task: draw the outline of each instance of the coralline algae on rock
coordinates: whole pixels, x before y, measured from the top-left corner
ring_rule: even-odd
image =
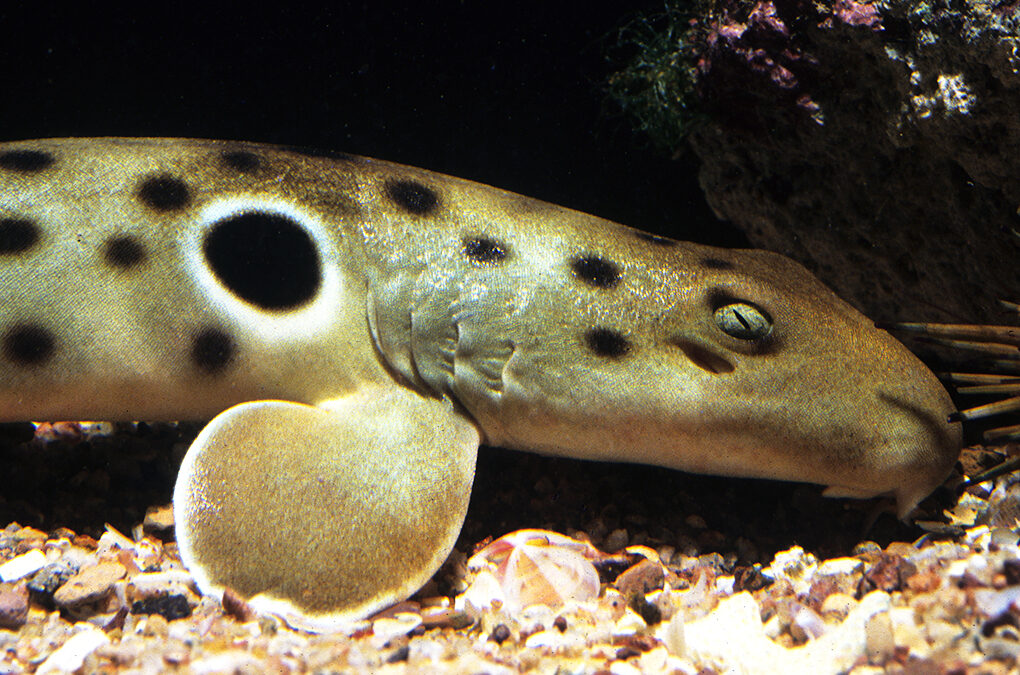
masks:
[[[611,93],[655,140],[675,154],[689,146],[701,160],[700,182],[716,215],[742,227],[754,246],[773,249],[801,260],[851,302],[879,319],[999,321],[998,299],[1015,297],[1018,281],[1016,260],[1020,251],[1020,80],[1020,2],[964,0],[954,3],[883,0],[860,2],[853,0],[706,0],[688,12],[671,5],[663,17],[640,20],[621,40],[637,54],[609,80]]]

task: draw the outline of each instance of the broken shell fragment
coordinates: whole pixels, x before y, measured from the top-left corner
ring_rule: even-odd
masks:
[[[600,589],[599,575],[592,561],[599,556],[598,551],[591,545],[554,532],[539,530],[519,530],[495,540],[473,556],[468,562],[468,568],[476,571],[488,569],[498,582],[503,595],[504,609],[514,613],[530,605],[541,604],[551,607],[559,607],[569,601],[583,601],[597,597]]]

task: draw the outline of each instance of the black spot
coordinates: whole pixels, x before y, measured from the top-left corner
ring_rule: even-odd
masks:
[[[180,180],[172,176],[164,174],[149,177],[142,182],[137,191],[138,198],[151,208],[161,211],[168,211],[180,209],[187,205],[191,199],[189,187]]]
[[[3,353],[6,358],[21,365],[34,366],[41,365],[52,357],[55,347],[55,340],[51,333],[43,327],[33,324],[18,324],[8,331],[4,337],[3,344]]]
[[[262,161],[258,155],[252,152],[240,150],[222,152],[221,158],[224,164],[229,168],[240,173],[254,173],[261,167]]]
[[[230,336],[222,330],[214,328],[205,328],[194,337],[191,352],[192,361],[201,370],[209,374],[216,374],[225,368],[233,358],[235,350],[234,342]]]
[[[22,172],[36,172],[47,168],[55,162],[54,156],[47,152],[35,150],[12,150],[0,153],[0,168]]]
[[[280,149],[311,158],[323,158],[349,162],[357,161],[357,157],[344,152],[326,149],[296,146],[284,146]]]
[[[116,268],[125,269],[138,265],[145,260],[147,254],[143,245],[134,237],[126,235],[114,236],[106,242],[104,257],[108,264]]]
[[[613,263],[595,255],[590,255],[574,259],[571,263],[572,270],[577,277],[587,283],[597,288],[610,289],[616,287],[620,280],[620,272],[618,267]]]
[[[667,247],[672,247],[676,246],[678,242],[674,240],[649,233],[640,231],[635,233],[638,238],[656,245]]]
[[[585,341],[589,349],[599,356],[614,358],[622,357],[630,351],[630,342],[620,333],[612,329],[601,327],[597,327],[588,331],[585,335]]]
[[[39,230],[35,223],[28,219],[14,218],[2,218],[0,222],[0,255],[7,254],[21,253],[32,247],[40,239]]]
[[[438,196],[432,189],[416,181],[411,180],[387,181],[385,188],[388,195],[398,206],[411,213],[418,215],[424,215],[434,210],[438,203]]]
[[[505,260],[508,256],[507,247],[500,242],[488,238],[480,237],[472,237],[464,239],[463,246],[463,251],[466,256],[476,263],[487,265],[498,264]]]
[[[724,270],[733,269],[734,265],[731,261],[708,257],[701,260],[701,264],[707,268]]]
[[[309,301],[318,291],[321,280],[320,260],[314,242],[301,225],[285,215],[274,213],[252,212],[232,216],[215,223],[205,237],[204,254],[212,270],[226,287],[243,300],[262,309],[275,310],[295,308]]]

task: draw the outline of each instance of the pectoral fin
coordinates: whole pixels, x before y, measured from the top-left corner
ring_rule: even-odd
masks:
[[[428,580],[449,554],[462,526],[470,494],[480,436],[474,425],[454,411],[449,401],[425,398],[405,388],[365,391],[316,407],[283,401],[262,401],[240,404],[216,416],[193,442],[181,467],[174,493],[174,512],[181,557],[204,593],[221,593],[227,586],[248,599],[255,608],[290,615],[299,612],[313,628],[343,625],[409,596]]]

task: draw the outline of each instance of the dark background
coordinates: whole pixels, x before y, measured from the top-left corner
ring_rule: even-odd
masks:
[[[341,2],[320,6],[208,5],[137,3],[133,10],[103,8],[102,3],[0,8],[0,139],[92,135],[180,136],[248,140],[335,149],[419,166],[494,185],[679,238],[739,246],[742,237],[713,219],[697,187],[690,162],[674,161],[654,151],[604,94],[604,81],[611,69],[606,59],[620,28],[641,12],[662,11],[661,0],[621,3],[560,2]]]

